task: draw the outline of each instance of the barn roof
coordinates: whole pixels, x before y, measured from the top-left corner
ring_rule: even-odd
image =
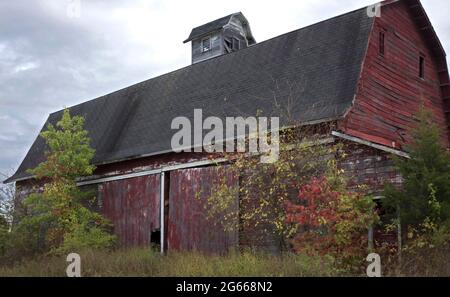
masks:
[[[193,109],[203,108],[203,117],[214,116],[280,116],[281,125],[288,125],[287,110],[291,116],[290,121],[303,122],[328,121],[342,117],[352,105],[373,21],[363,8],[259,43],[239,51],[194,64],[131,86],[70,108],[71,115],[83,115],[86,119],[85,126],[91,138],[91,145],[96,151],[94,163],[98,165],[128,159],[171,152],[171,137],[175,131],[170,129],[173,117],[183,116],[193,119]],[[33,168],[44,160],[45,142],[38,136],[15,174],[5,182],[11,182],[29,177],[27,169]],[[51,113],[46,123],[56,123],[61,117],[62,111]]]

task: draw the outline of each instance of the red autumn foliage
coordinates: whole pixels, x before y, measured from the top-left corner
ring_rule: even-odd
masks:
[[[328,223],[338,220],[338,215],[336,214],[334,205],[340,194],[337,192],[332,190],[325,177],[321,178],[313,178],[310,183],[305,185],[300,189],[298,197],[300,204],[296,204],[289,201],[286,204],[287,215],[286,220],[287,223],[297,223],[301,225],[306,225],[310,227],[319,227],[323,224],[321,220],[326,219]]]
[[[364,253],[367,246],[367,226],[376,220],[376,215],[373,210],[373,205],[370,198],[366,197],[359,193],[354,193],[344,190],[345,186],[334,185],[326,176],[319,178],[312,178],[310,182],[299,189],[298,200],[294,202],[287,202],[285,206],[286,210],[286,223],[298,225],[297,232],[291,241],[293,248],[296,252],[305,252],[311,254],[329,254],[339,258],[350,258]]]

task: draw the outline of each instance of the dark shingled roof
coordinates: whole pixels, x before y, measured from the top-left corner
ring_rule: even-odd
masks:
[[[174,71],[70,108],[71,115],[83,115],[86,119],[86,128],[89,132],[96,152],[94,163],[99,164],[114,162],[120,160],[158,154],[171,151],[171,139],[174,132],[171,128],[172,118],[184,115],[192,120],[194,108],[203,108],[203,118],[210,116],[249,116],[254,115],[281,116],[281,124],[288,123],[284,111],[288,106],[293,120],[300,122],[325,121],[342,117],[352,104],[373,21],[363,8],[271,39],[230,54],[224,55]],[[6,183],[28,177],[27,169],[37,166],[44,158],[45,144],[42,138],[38,136],[16,173]],[[56,123],[61,117],[62,111],[50,114],[47,123]]]
[[[189,36],[184,42],[185,43],[206,34],[220,29],[227,25],[234,14],[230,14],[230,15],[223,17],[195,28],[193,29],[192,30]]]

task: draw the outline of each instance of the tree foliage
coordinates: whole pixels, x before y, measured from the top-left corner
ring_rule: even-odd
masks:
[[[6,248],[6,244],[9,234],[9,225],[7,221],[4,217],[0,215],[0,256],[2,256],[5,252]]]
[[[336,251],[344,246],[348,248],[358,240],[354,236],[360,236],[362,229],[367,236],[367,224],[373,221],[373,203],[370,198],[357,194],[350,193],[345,189],[346,185],[343,172],[337,167],[338,160],[343,157],[341,144],[330,143],[321,133],[323,126],[320,130],[295,129],[283,131],[282,139],[279,144],[280,148],[279,160],[270,164],[261,164],[260,159],[246,154],[228,154],[230,167],[227,172],[240,177],[239,187],[229,188],[229,174],[223,176],[222,180],[214,186],[205,206],[206,212],[213,223],[219,217],[224,218],[219,222],[227,229],[238,229],[244,232],[245,236],[250,238],[250,245],[264,245],[268,237],[277,239],[282,249],[289,249],[293,246],[300,251],[300,238],[306,239],[307,235],[299,236],[300,230],[308,230],[308,235],[319,234],[318,230],[326,228],[328,233],[328,248],[320,247],[321,251],[331,251],[331,245],[336,245]],[[314,249],[319,249],[318,240],[312,236],[304,243]],[[357,243],[359,247],[367,247],[367,238]],[[239,197],[239,208],[232,207],[236,204],[236,197]],[[317,196],[305,195],[311,189]],[[302,216],[295,212],[302,210]],[[322,180],[323,175],[328,177]],[[319,190],[324,192],[315,193]]]
[[[378,221],[378,217],[374,210],[375,206],[371,196],[366,195],[361,192],[351,192],[347,190],[345,178],[338,175],[332,176],[313,177],[310,182],[300,188],[297,200],[293,202],[287,201],[286,206],[286,223],[295,225],[298,230],[292,241],[294,251],[315,255],[328,255],[339,261],[341,265],[353,265],[361,261],[367,253],[368,237],[368,228]]]
[[[411,131],[412,141],[405,147],[411,158],[395,158],[395,162],[403,178],[403,184],[402,188],[396,188],[391,185],[386,185],[384,205],[392,222],[392,226],[396,226],[400,223],[402,233],[401,260],[398,264],[402,272],[407,275],[448,275],[450,244],[450,153],[442,143],[441,132],[439,128],[433,121],[431,112],[422,108],[418,116],[418,125]]]
[[[385,205],[393,210],[393,215],[398,215],[403,225],[417,228],[427,220],[440,224],[450,220],[450,153],[446,149],[442,143],[439,128],[432,120],[431,112],[423,110],[419,113],[418,120],[418,124],[412,131],[412,142],[405,147],[411,158],[395,158],[395,162],[404,180],[402,189],[397,189],[389,185],[385,189],[386,202]]]
[[[279,157],[277,161],[272,163],[260,163],[260,156],[254,156],[243,153],[227,153],[224,157],[228,159],[230,164],[222,178],[213,187],[212,194],[208,197],[205,209],[208,217],[213,222],[217,222],[218,217],[224,218],[219,222],[226,230],[235,230],[240,229],[253,238],[250,240],[256,245],[264,245],[264,241],[270,237],[277,241],[281,248],[287,248],[289,238],[295,230],[285,223],[286,215],[284,205],[295,194],[295,188],[305,182],[306,178],[326,168],[329,158],[336,153],[338,147],[333,145],[329,146],[319,145],[320,138],[312,132],[310,137],[305,137],[304,132],[294,129],[284,132],[279,143]],[[240,177],[239,187],[229,187],[231,177]],[[239,197],[239,208],[234,207],[236,203],[236,197]]]
[[[95,151],[90,147],[88,133],[83,127],[85,118],[78,116],[72,117],[66,108],[60,121],[54,126],[50,124],[45,131],[41,133],[41,137],[45,140],[48,147],[46,154],[46,160],[29,172],[45,183],[42,192],[29,195],[23,202],[27,210],[27,214],[13,230],[16,240],[16,245],[29,246],[28,248],[35,251],[65,252],[72,250],[87,248],[111,248],[116,238],[108,233],[109,223],[98,213],[90,209],[95,202],[95,194],[81,190],[77,185],[76,181],[78,177],[92,174],[95,168],[91,163]]]

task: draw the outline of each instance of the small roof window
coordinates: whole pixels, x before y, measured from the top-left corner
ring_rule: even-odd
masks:
[[[207,37],[202,39],[202,52],[206,52],[211,50],[211,38],[209,37]]]

